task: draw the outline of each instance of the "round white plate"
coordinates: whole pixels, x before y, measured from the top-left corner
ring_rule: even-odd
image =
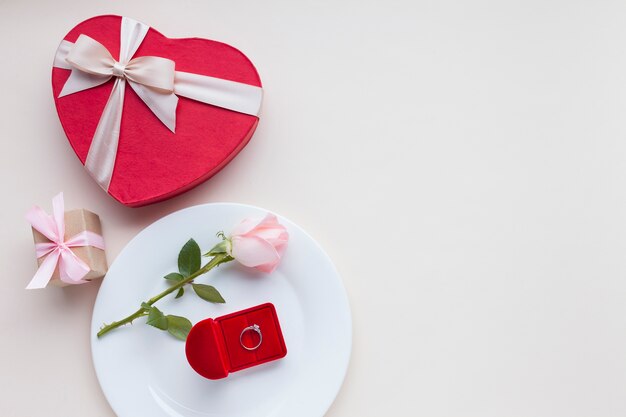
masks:
[[[135,324],[116,329],[100,339],[95,336],[101,325],[122,318],[135,311],[142,302],[165,289],[168,285],[163,275],[177,271],[177,256],[182,245],[190,238],[195,238],[204,253],[217,243],[216,231],[227,232],[245,217],[262,217],[267,211],[251,206],[226,203],[217,203],[191,207],[164,217],[140,232],[123,250],[112,265],[101,286],[94,308],[91,331],[92,356],[98,379],[108,401],[119,417],[201,416],[238,417],[310,417],[322,417],[336,396],[345,376],[351,349],[351,318],[347,297],[340,278],[331,261],[318,244],[302,229],[285,218],[278,218],[289,230],[290,241],[280,266],[271,274],[259,273],[232,262],[221,266],[195,281],[215,285],[227,302],[221,305],[207,303],[188,290],[180,300],[169,296],[155,304],[165,313],[185,316],[195,323],[205,318],[215,317],[267,302],[275,304],[288,351],[286,358],[230,374],[226,379],[212,381],[199,376],[187,363],[184,343],[164,332],[145,324],[145,318],[136,319]]]

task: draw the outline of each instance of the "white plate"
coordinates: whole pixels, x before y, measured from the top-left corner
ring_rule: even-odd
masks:
[[[167,284],[162,276],[177,270],[177,254],[188,238],[194,238],[204,252],[218,241],[214,234],[221,230],[227,232],[245,217],[262,217],[267,211],[255,207],[237,204],[221,203],[196,206],[176,212],[157,221],[138,234],[123,250],[112,265],[100,289],[94,308],[91,331],[92,356],[98,379],[108,401],[119,417],[199,416],[242,417],[251,416],[294,417],[323,416],[335,398],[344,378],[351,352],[351,317],[345,290],[332,262],[316,242],[298,226],[279,216],[290,233],[290,242],[279,267],[270,275],[259,273],[232,262],[221,266],[196,280],[214,285],[227,301],[224,305],[207,303],[189,291],[178,301],[171,295],[155,304],[165,313],[185,316],[195,323],[207,317],[215,317],[266,302],[272,302],[276,307],[288,351],[286,358],[230,374],[226,379],[211,381],[200,376],[187,364],[183,342],[144,323],[146,318],[139,318],[134,325],[119,328],[99,339],[95,336],[101,325],[121,318],[135,311],[141,302],[164,290]]]

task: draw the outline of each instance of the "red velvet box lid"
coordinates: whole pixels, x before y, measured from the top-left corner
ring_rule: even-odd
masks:
[[[285,356],[287,351],[276,312],[275,307],[270,302],[213,319],[209,318],[198,323],[191,329],[186,342],[186,353],[188,361],[194,370],[208,379],[220,379],[226,377],[230,372],[234,372],[281,358]],[[263,337],[261,345],[253,351],[246,350],[240,343],[240,337],[245,328],[255,324],[259,326]],[[245,332],[242,340],[249,345],[255,344],[251,339],[257,336],[252,332]]]

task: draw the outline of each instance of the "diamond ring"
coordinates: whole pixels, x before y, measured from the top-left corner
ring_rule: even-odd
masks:
[[[252,325],[247,327],[243,329],[240,335],[240,343],[245,350],[251,351],[256,350],[261,344],[263,340],[262,334],[260,329],[260,325],[254,324]],[[257,344],[253,346],[248,346],[243,342],[243,338],[244,334],[249,331],[252,331],[257,333],[259,337],[259,340]]]

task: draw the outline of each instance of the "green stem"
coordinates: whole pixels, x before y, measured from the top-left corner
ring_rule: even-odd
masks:
[[[206,265],[185,279],[178,282],[159,294],[149,299],[149,301],[144,304],[151,306],[162,298],[189,283],[199,276],[208,272],[215,267],[223,263],[229,262],[235,259],[227,254],[218,254],[211,259]],[[138,318],[147,315],[149,309],[145,307],[140,307],[137,311],[121,320],[113,322],[107,325],[103,326],[97,334],[98,338],[118,327],[131,323]]]

